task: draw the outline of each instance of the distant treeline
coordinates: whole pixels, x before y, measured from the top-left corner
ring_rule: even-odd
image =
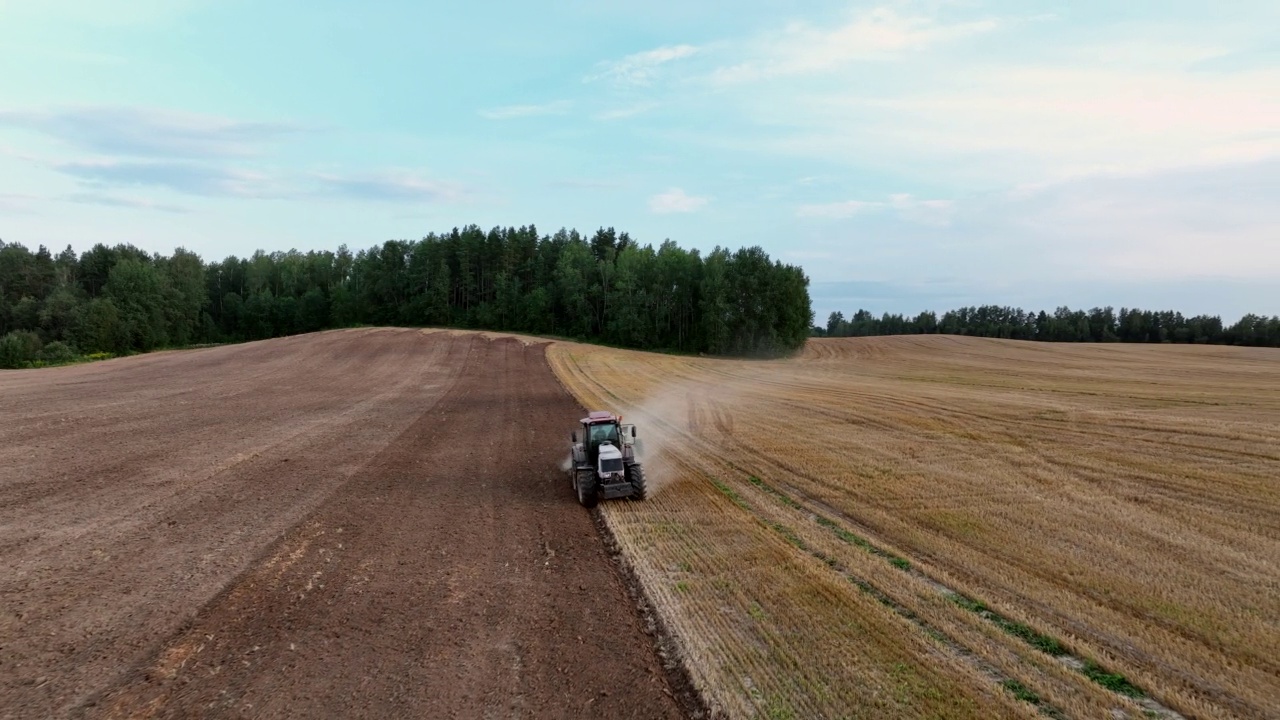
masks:
[[[801,347],[813,322],[807,278],[800,268],[775,262],[758,246],[734,251],[717,248],[704,256],[668,241],[655,249],[609,227],[588,237],[566,230],[540,237],[534,227],[483,230],[475,225],[415,241],[393,240],[362,251],[263,252],[209,263],[181,248],[169,256],[148,253],[129,245],[98,245],[78,256],[70,247],[55,256],[42,246],[33,253],[22,245],[0,242],[0,368],[63,362],[91,352],[119,354],[194,344],[258,339],[360,324],[464,327],[563,336],[628,347],[719,354],[777,354]]]
[[[1280,347],[1280,317],[1248,314],[1233,325],[1225,326],[1220,317],[1204,315],[1188,317],[1173,311],[1151,311],[1123,308],[1117,314],[1112,307],[1096,308],[1086,311],[1060,307],[1051,314],[1043,311],[1035,313],[1012,307],[982,306],[952,310],[939,317],[933,312],[923,312],[913,317],[885,313],[879,317],[861,309],[847,320],[840,311],[830,314],[826,327],[813,327],[813,335],[835,337],[918,334],[943,334],[1058,342],[1121,342],[1225,344]]]

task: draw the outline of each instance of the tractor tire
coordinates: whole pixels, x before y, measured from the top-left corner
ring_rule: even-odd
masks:
[[[633,490],[631,497],[637,500],[645,500],[647,496],[647,490],[646,481],[643,469],[640,464],[634,464],[627,467],[627,476]]]
[[[591,472],[583,472],[578,474],[575,483],[575,487],[578,500],[583,507],[592,508],[596,506],[598,499],[596,484],[596,480]]]

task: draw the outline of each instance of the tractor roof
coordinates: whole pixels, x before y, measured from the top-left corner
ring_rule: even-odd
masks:
[[[583,418],[582,421],[585,424],[590,424],[616,421],[617,419],[613,414],[607,411],[590,411],[587,418]]]

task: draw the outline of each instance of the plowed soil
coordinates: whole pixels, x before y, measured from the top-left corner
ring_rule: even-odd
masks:
[[[514,340],[401,330],[339,331],[193,352],[155,354],[74,367],[0,374],[0,690],[0,717],[678,717],[682,715],[650,636],[587,511],[578,506],[558,465],[580,408],[560,387],[544,360],[544,347]]]

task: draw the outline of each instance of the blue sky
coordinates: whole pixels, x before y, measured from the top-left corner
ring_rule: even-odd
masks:
[[[1272,2],[808,2],[741,0],[735,3],[578,1],[454,3],[206,0],[0,1],[0,238],[34,247],[126,242],[163,253],[182,245],[212,259],[264,249],[363,247],[464,224],[626,229],[643,242],[675,241],[693,247],[758,245],[809,272],[818,321],[834,309],[907,312],[989,302],[1039,309],[1064,304],[1164,307],[1236,317],[1248,311],[1280,314],[1280,4]]]

